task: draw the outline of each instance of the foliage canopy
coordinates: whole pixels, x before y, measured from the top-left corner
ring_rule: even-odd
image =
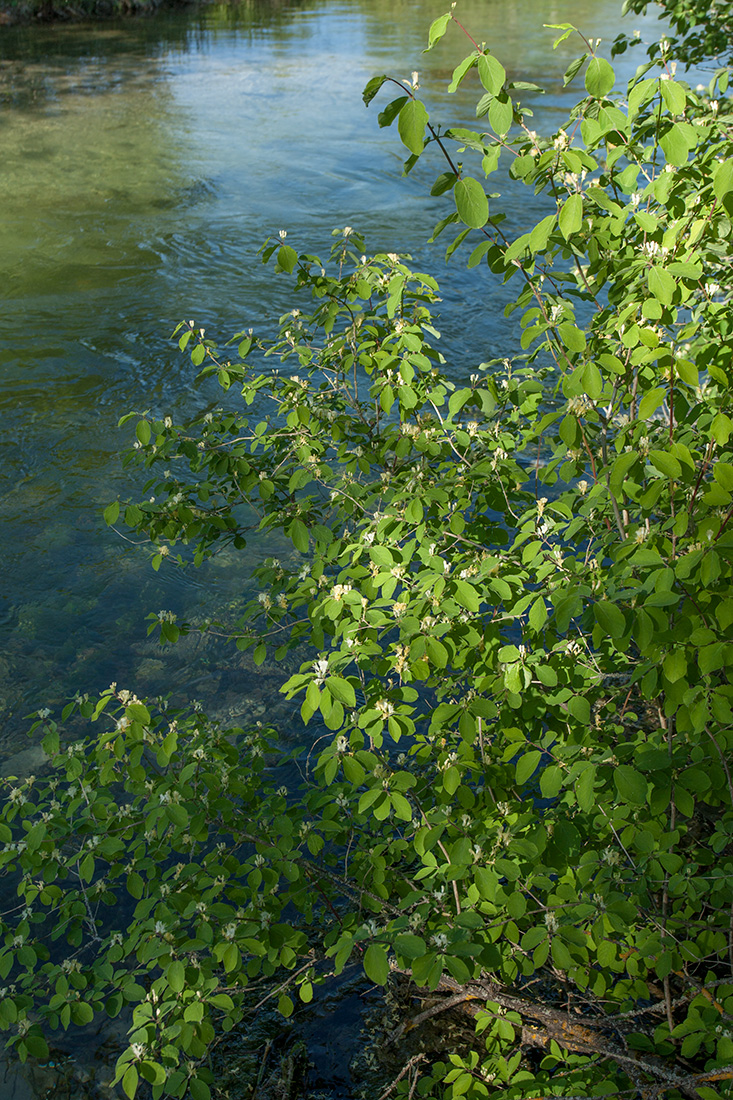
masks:
[[[155,569],[243,546],[251,530],[283,532],[293,543],[292,559],[263,561],[255,572],[260,591],[230,635],[259,664],[271,654],[303,660],[282,690],[300,702],[303,722],[323,722],[328,741],[296,791],[268,731],[220,730],[202,714],[158,710],[113,685],[99,700],[69,703],[91,722],[88,740],[68,745],[56,723],[40,716],[54,776],[13,786],[0,823],[2,865],[17,875],[19,908],[3,918],[1,1021],[20,1057],[44,1054],[43,1028],[84,1024],[98,1013],[131,1013],[130,1041],[115,1076],[130,1098],[147,1081],[154,1096],[209,1098],[213,1081],[204,1059],[217,1033],[236,1027],[248,1010],[251,983],[272,978],[284,1016],[313,997],[316,983],[356,958],[381,986],[397,971],[422,988],[478,1003],[475,1043],[405,1074],[394,1092],[422,1096],[728,1096],[733,1075],[733,691],[728,674],[733,643],[730,242],[733,207],[733,153],[726,69],[701,93],[679,78],[664,41],[619,94],[613,67],[588,39],[565,79],[582,83],[582,98],[555,135],[539,135],[529,128],[528,84],[508,79],[499,57],[469,36],[471,49],[450,83],[477,81],[477,129],[437,126],[412,83],[376,76],[363,93],[367,104],[397,83],[399,95],[381,108],[381,125],[396,124],[411,167],[430,151],[443,161],[432,192],[448,205],[434,235],[459,227],[448,254],[473,241],[469,261],[518,286],[507,316],[520,319],[522,357],[479,365],[461,386],[448,379],[431,313],[439,286],[395,253],[368,257],[358,232],[340,230],[327,262],[275,239],[262,255],[294,282],[298,302],[273,341],[240,332],[235,356],[189,322],[178,328],[181,349],[228,393],[225,408],[185,424],[133,413],[137,442],[129,458],[147,472],[144,501],[104,513],[150,539]],[[484,185],[501,160],[515,185],[544,196],[546,216],[513,241]],[[454,7],[430,26],[428,49],[461,28]],[[163,611],[150,622],[170,644],[191,627]]]

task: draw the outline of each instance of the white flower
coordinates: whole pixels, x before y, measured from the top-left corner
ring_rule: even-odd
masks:
[[[394,708],[391,702],[385,699],[381,699],[376,701],[374,705],[376,710],[382,715],[383,719],[387,719],[394,714]]]
[[[43,720],[49,717],[51,713],[51,708],[41,708],[37,713],[39,719]]]
[[[322,686],[329,671],[329,665],[328,660],[322,658],[313,662],[312,668],[316,674],[315,682],[317,686]]]
[[[287,231],[283,229],[279,230],[279,236],[281,240],[285,240],[287,236]]]

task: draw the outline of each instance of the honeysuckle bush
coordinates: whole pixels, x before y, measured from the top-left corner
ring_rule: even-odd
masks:
[[[392,1092],[426,1096],[728,1096],[733,1075],[733,691],[728,674],[733,646],[733,423],[731,419],[733,147],[724,69],[701,94],[680,77],[664,41],[623,90],[595,41],[579,36],[582,51],[565,74],[583,96],[555,134],[536,134],[523,99],[534,87],[508,78],[498,56],[476,40],[450,84],[475,81],[477,129],[440,126],[419,96],[418,82],[377,76],[364,91],[366,104],[398,85],[379,122],[397,125],[411,167],[425,155],[439,164],[433,192],[447,207],[435,235],[457,225],[449,253],[471,238],[470,264],[516,287],[506,326],[520,322],[522,357],[479,364],[445,364],[432,314],[440,288],[403,255],[369,252],[356,230],[338,231],[329,259],[297,251],[282,234],[266,243],[262,258],[294,283],[294,306],[269,340],[248,329],[221,347],[192,321],[176,332],[201,377],[223,386],[223,407],[179,425],[163,415],[132,414],[137,441],[129,457],[147,476],[140,504],[110,505],[104,516],[150,539],[153,568],[181,568],[276,533],[293,544],[283,561],[264,556],[254,571],[258,592],[239,621],[204,624],[263,661],[302,662],[281,688],[300,708],[304,754],[285,758],[276,732],[221,729],[202,714],[156,707],[113,685],[100,699],[69,702],[60,723],[40,714],[52,775],[12,785],[0,825],[3,865],[17,883],[17,903],[3,914],[1,1022],[20,1058],[45,1054],[43,1031],[125,1012],[132,1028],[114,1076],[130,1098],[148,1082],[153,1096],[210,1097],[207,1050],[271,996],[286,1016],[327,976],[355,963],[381,986],[398,970],[427,992],[443,983],[485,999],[473,1042],[403,1075]],[[509,184],[541,195],[547,214],[517,240],[506,239],[500,206],[485,191],[499,163],[508,167]],[[170,644],[195,627],[164,611],[150,616],[150,629]],[[462,28],[454,7],[430,25],[429,49]],[[64,724],[86,722],[86,736],[69,744]]]
[[[683,64],[708,63],[712,61],[725,62],[730,60],[733,42],[733,20],[729,3],[724,0],[657,0],[657,7],[661,16],[670,22],[672,36],[668,42],[668,50],[674,55],[678,54]],[[624,0],[623,10],[625,14],[631,12],[639,14],[646,13],[650,6],[649,0]],[[622,52],[629,44],[628,35],[620,34],[614,44],[614,48]],[[659,50],[659,43],[654,43],[651,48],[653,54]]]

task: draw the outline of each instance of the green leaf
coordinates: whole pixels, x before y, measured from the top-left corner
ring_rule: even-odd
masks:
[[[724,412],[720,412],[714,417],[710,432],[711,436],[721,447],[726,445],[730,436],[733,432],[733,422]]]
[[[667,306],[671,305],[676,286],[676,282],[673,276],[662,267],[656,265],[648,270],[647,275],[648,284],[650,291],[662,304]]]
[[[593,607],[594,616],[602,630],[609,636],[613,638],[623,637],[626,627],[625,617],[621,609],[611,602],[603,600],[595,603]]]
[[[158,1063],[153,1062],[149,1060],[145,1060],[140,1065],[140,1076],[153,1085],[162,1084],[166,1081],[166,1073],[164,1067]]]
[[[563,33],[556,38],[553,43],[553,50],[555,49],[573,33],[578,29],[572,23],[564,22],[566,23],[554,24],[542,24],[547,29],[557,29],[562,31]]]
[[[400,792],[392,791],[390,794],[390,800],[395,813],[398,818],[403,821],[411,821],[413,814],[411,805],[407,799]]]
[[[674,166],[684,166],[687,162],[690,148],[685,133],[681,128],[680,124],[674,124],[660,139],[660,145],[668,162]]]
[[[583,221],[583,201],[581,193],[577,193],[570,196],[566,201],[560,211],[559,216],[559,228],[565,240],[569,240],[571,236],[576,235],[581,229]]]
[[[277,265],[289,274],[291,274],[295,268],[298,259],[296,251],[290,246],[284,245],[278,250]]]
[[[103,516],[105,521],[108,526],[114,525],[118,518],[120,510],[120,505],[118,501],[115,501],[108,505],[104,510]]]
[[[516,766],[516,782],[521,785],[525,783],[534,773],[540,762],[542,754],[540,750],[530,750],[522,755]]]
[[[655,387],[644,394],[639,404],[638,415],[639,421],[647,420],[650,416],[664,401],[668,392],[667,388],[661,387]]]
[[[550,235],[554,229],[557,219],[555,214],[547,216],[543,219],[534,227],[529,235],[529,248],[533,253],[544,252],[548,245]]]
[[[603,58],[593,57],[589,63],[585,78],[585,87],[590,96],[599,99],[608,95],[614,87],[615,79],[615,73],[610,63]]]
[[[191,1100],[211,1100],[211,1092],[208,1084],[198,1077],[192,1077],[189,1082],[189,1091]]]
[[[352,708],[356,706],[356,700],[354,688],[348,680],[338,676],[329,676],[326,681],[326,685],[334,699],[336,699],[345,705]]]
[[[506,79],[506,72],[502,64],[491,53],[487,53],[480,56],[477,64],[479,76],[481,82],[488,92],[495,96],[501,92]]]
[[[129,1066],[122,1079],[122,1087],[129,1100],[134,1100],[138,1084],[138,1072],[135,1066]]]
[[[185,969],[184,964],[179,960],[175,960],[168,968],[166,975],[167,980],[170,987],[173,992],[178,993],[183,990],[185,982]]]
[[[136,435],[138,440],[142,446],[146,446],[150,442],[151,436],[151,427],[149,422],[145,420],[138,421],[136,428]]]
[[[620,798],[625,802],[637,805],[641,805],[645,803],[647,795],[647,781],[642,774],[629,765],[618,765],[614,772],[614,783]]]
[[[471,228],[481,228],[487,223],[489,215],[489,208],[488,199],[482,185],[475,179],[471,177],[464,177],[456,183],[454,191],[455,201],[458,214],[462,222]]]
[[[439,196],[443,194],[454,187],[459,177],[453,171],[440,174],[436,179],[430,191],[431,196]]]
[[[513,120],[513,106],[511,98],[505,92],[501,92],[492,101],[489,107],[488,114],[488,120],[494,132],[501,137],[504,137],[511,127]]]
[[[715,165],[713,173],[713,189],[716,196],[719,200],[723,200],[733,189],[733,160],[732,158]]]
[[[686,675],[688,666],[685,651],[680,648],[672,651],[666,655],[663,665],[664,674],[670,682],[675,682],[681,679]]]
[[[308,532],[306,527],[302,520],[298,519],[294,519],[290,525],[288,532],[294,546],[299,552],[304,553],[308,552],[309,541]]]
[[[398,129],[401,140],[411,153],[419,155],[423,152],[425,129],[429,118],[427,110],[419,100],[409,99],[400,111],[398,118]]]
[[[587,54],[583,54],[572,62],[565,71],[563,79],[563,87],[567,87],[572,81],[580,70],[587,59]]]
[[[557,327],[558,333],[565,347],[572,353],[582,353],[586,348],[586,337],[583,331],[567,320],[559,323]]]
[[[544,798],[555,798],[562,787],[564,774],[561,768],[556,765],[552,765],[543,771],[540,780],[540,789],[541,793]]]
[[[410,960],[421,957],[425,954],[427,949],[425,941],[420,936],[404,934],[397,937],[394,945],[397,952]]]
[[[678,115],[684,112],[686,104],[686,94],[682,86],[677,82],[670,80],[661,80],[661,91],[664,102],[671,114]]]
[[[451,19],[451,13],[449,12],[434,19],[430,26],[428,34],[428,46],[423,52],[425,53],[432,49],[442,38],[446,32],[447,27]]]
[[[649,452],[649,459],[653,466],[668,478],[679,478],[682,472],[682,468],[681,464],[673,455],[668,452],[655,449]]]
[[[727,463],[721,462],[717,462],[713,468],[713,475],[716,481],[722,488],[728,492],[733,491],[733,466]]]
[[[455,582],[456,599],[459,603],[468,610],[472,612],[478,612],[479,608],[479,602],[476,590],[469,582],[458,578]]]
[[[362,94],[364,103],[367,107],[374,98],[388,78],[386,74],[375,76],[369,80]]]
[[[595,781],[597,769],[595,765],[589,765],[581,774],[576,782],[576,798],[579,806],[583,811],[589,812],[595,808]]]
[[[449,94],[456,92],[466,75],[477,62],[479,54],[475,53],[463,59],[453,72],[452,79],[448,89]]]
[[[375,944],[371,944],[367,949],[364,958],[363,964],[366,975],[373,983],[383,986],[387,984],[389,973],[389,964],[386,950],[381,945]]]

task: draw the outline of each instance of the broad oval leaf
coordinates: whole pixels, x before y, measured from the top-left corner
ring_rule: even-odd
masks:
[[[585,87],[589,94],[595,98],[603,98],[612,90],[615,82],[615,73],[609,62],[603,58],[593,57],[589,63],[585,78]]]
[[[366,951],[363,964],[366,975],[370,980],[379,985],[386,985],[389,973],[389,965],[386,950],[381,945],[375,944],[371,944]]]
[[[531,750],[522,755],[516,766],[516,780],[518,784],[523,784],[533,775],[540,761],[542,754],[540,750]]]
[[[625,802],[637,805],[645,804],[647,793],[647,781],[642,774],[629,765],[619,765],[614,772],[614,782],[620,798]]]
[[[462,222],[471,228],[481,228],[487,223],[489,215],[489,208],[488,199],[482,186],[478,181],[471,177],[464,177],[456,184],[454,192],[457,211]]]
[[[513,106],[511,98],[505,93],[502,92],[494,98],[489,107],[488,114],[489,123],[496,134],[502,137],[506,134],[512,125],[513,117]]]
[[[410,99],[400,110],[398,118],[398,129],[401,140],[411,153],[419,155],[423,152],[425,128],[428,122],[429,116],[427,110],[419,100]]]
[[[620,608],[612,602],[603,600],[596,603],[593,608],[595,618],[598,624],[607,635],[613,638],[619,638],[625,633],[626,623],[624,615]]]
[[[478,69],[480,80],[486,90],[495,96],[500,93],[506,80],[506,72],[502,64],[492,54],[482,54],[478,60]]]
[[[716,197],[721,200],[725,198],[733,189],[733,159],[729,159],[717,165],[714,171],[713,178],[713,187]]]
[[[581,193],[577,193],[570,196],[564,204],[559,213],[559,228],[565,240],[569,240],[571,236],[576,234],[581,230],[583,219],[583,202]]]

